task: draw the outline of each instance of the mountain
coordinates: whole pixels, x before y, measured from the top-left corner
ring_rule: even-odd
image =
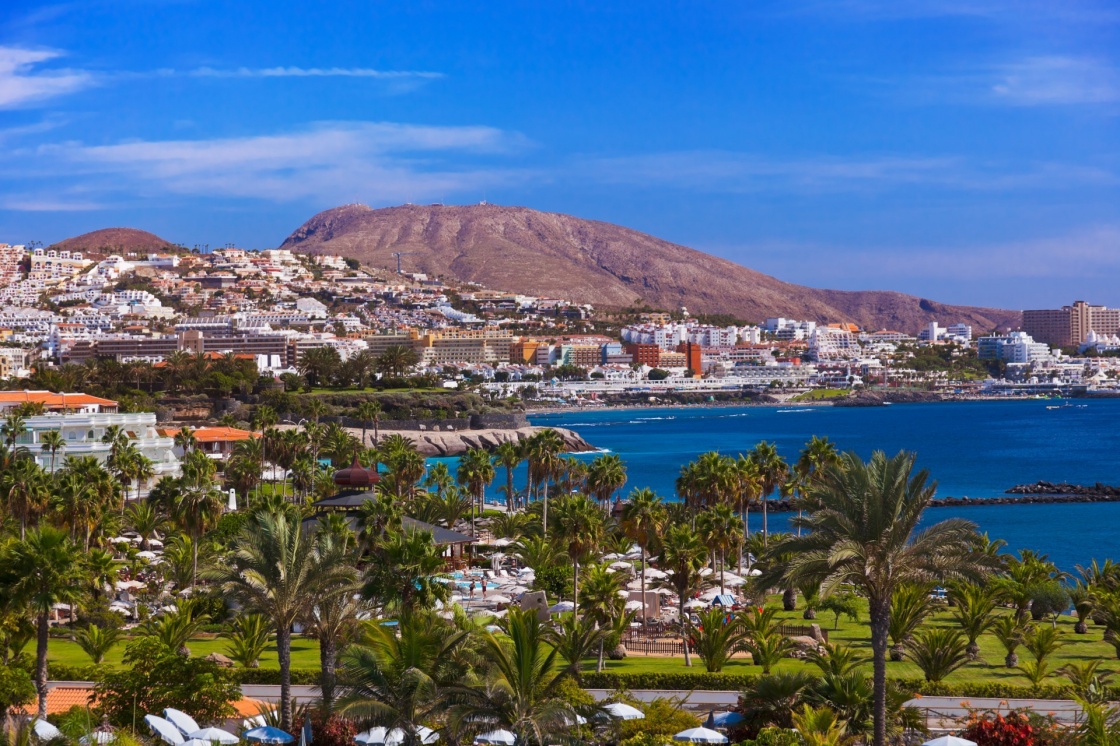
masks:
[[[605,308],[619,308],[645,302],[657,308],[673,310],[685,305],[691,313],[727,313],[753,322],[776,316],[832,322],[847,321],[872,329],[884,328],[914,333],[930,321],[971,323],[976,333],[1020,324],[1020,312],[949,305],[896,292],[823,290],[787,283],[735,263],[617,225],[524,208],[484,204],[471,206],[409,205],[380,209],[353,204],[327,210],[312,217],[285,240],[281,247],[310,254],[336,254],[360,260],[367,265],[396,269],[395,252],[404,252],[403,269],[480,283],[488,288],[566,299]]]
[[[155,252],[174,247],[173,243],[147,231],[130,228],[119,227],[97,230],[60,241],[51,247],[60,250],[79,251],[89,254],[119,254],[136,251],[140,253]]]

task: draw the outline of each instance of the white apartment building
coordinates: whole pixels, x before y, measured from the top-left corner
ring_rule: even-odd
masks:
[[[1027,364],[1049,359],[1051,355],[1050,347],[1045,343],[1037,342],[1027,333],[1023,331],[1014,331],[1005,336],[994,336],[982,337],[977,340],[977,350],[979,359],[989,359],[1002,360],[1010,364]]]
[[[812,359],[819,360],[842,359],[853,359],[861,357],[862,349],[855,334],[845,328],[829,327],[816,327],[809,338],[809,354]]]
[[[41,438],[44,433],[53,430],[61,432],[65,445],[55,456],[55,469],[59,468],[67,456],[93,456],[103,463],[109,458],[110,444],[100,441],[110,426],[117,425],[127,434],[132,444],[154,464],[154,476],[139,485],[139,497],[146,497],[152,487],[164,476],[179,476],[180,463],[174,452],[174,442],[172,438],[160,436],[156,426],[156,415],[152,413],[93,413],[65,414],[54,413],[25,418],[26,432],[17,438],[17,447],[25,447],[41,467],[51,470],[52,454],[42,449]],[[127,497],[137,497],[137,486],[134,482]]]
[[[778,317],[776,318],[768,318],[763,325],[762,329],[778,339],[785,340],[805,340],[810,338],[817,327],[816,321],[802,321]]]

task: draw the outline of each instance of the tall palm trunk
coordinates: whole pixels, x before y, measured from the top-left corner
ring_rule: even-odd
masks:
[[[640,556],[642,565],[641,570],[640,583],[641,591],[642,613],[642,619],[643,627],[648,626],[648,612],[646,604],[646,557],[644,545],[640,545]]]
[[[281,730],[291,732],[292,716],[291,685],[291,632],[289,627],[278,625],[277,630],[277,648],[280,673],[280,694]]]
[[[873,711],[873,746],[884,746],[886,738],[886,659],[888,642],[890,599],[872,600],[869,607],[873,657],[873,688],[874,692]]]
[[[767,494],[762,497],[762,504],[763,512],[762,510],[763,525],[762,529],[763,537],[763,545],[766,549],[768,538],[768,513],[767,509],[769,497]]]
[[[517,510],[517,502],[515,494],[514,496],[513,473],[513,469],[507,465],[506,469],[507,479],[507,512],[511,512]]]
[[[578,602],[578,584],[579,564],[578,560],[573,562],[574,569],[573,576],[573,613],[577,621],[579,617]]]
[[[722,596],[725,592],[724,572],[725,570],[725,549],[721,547],[720,552],[720,592]]]
[[[327,634],[320,637],[320,661],[321,665],[320,686],[322,703],[326,713],[330,714],[333,708],[337,661],[337,648],[336,641],[333,635]]]
[[[47,691],[48,673],[47,658],[49,639],[49,612],[42,612],[38,615],[37,622],[36,673],[35,682],[38,699],[38,717],[41,721],[47,718]]]
[[[601,638],[599,642],[598,654],[596,668],[596,673],[601,673],[604,666],[604,654],[605,638]]]
[[[686,596],[683,588],[679,593],[679,603],[681,627],[685,666],[691,667],[691,662],[688,631],[688,613],[685,607]]]
[[[547,538],[548,518],[548,482],[547,478],[544,480],[543,491],[542,529],[542,535]]]
[[[197,582],[198,556],[198,545],[200,538],[195,532],[192,532],[192,578],[191,587],[194,588]]]

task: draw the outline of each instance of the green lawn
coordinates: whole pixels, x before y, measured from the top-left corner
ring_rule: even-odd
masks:
[[[53,638],[50,640],[48,657],[50,661],[70,666],[91,666],[91,660],[73,641]],[[292,641],[292,664],[294,669],[319,669],[319,646],[316,640],[295,636]],[[191,641],[188,646],[193,656],[203,657],[215,652],[225,654],[228,641],[223,639],[197,639]],[[260,669],[278,669],[277,650],[274,644],[269,646],[260,661]],[[120,666],[126,643],[121,642],[106,657],[105,663],[112,666]]]
[[[1058,624],[1066,643],[1051,659],[1051,672],[1066,663],[1101,660],[1103,669],[1120,674],[1120,663],[1112,646],[1103,641],[1103,627],[1091,624],[1087,635],[1074,634],[1075,618],[1063,616]],[[1004,651],[993,635],[986,634],[980,638],[981,660],[967,665],[947,677],[946,683],[999,683],[1015,686],[1030,686],[1029,681],[1017,670],[1003,667]],[[865,612],[857,623],[841,619],[839,629],[833,630],[833,619],[831,613],[820,613],[816,622],[829,632],[830,640],[861,649],[870,656],[869,632]],[[636,673],[681,671],[684,667],[682,657],[662,657],[633,654],[623,661],[606,661],[604,670]],[[91,662],[75,643],[68,640],[51,639],[49,651],[50,660],[73,666],[88,666]],[[292,642],[292,661],[294,669],[318,669],[318,642],[297,636]],[[895,678],[920,679],[923,673],[912,662],[888,662],[888,676]],[[224,639],[192,640],[190,647],[193,655],[204,656],[212,652],[224,653],[227,643]],[[736,657],[722,672],[728,674],[758,674],[762,669],[750,664],[748,657]],[[955,627],[950,612],[946,610],[933,615],[925,624],[946,627]],[[278,668],[275,647],[271,645],[259,664],[265,669]],[[806,662],[784,658],[777,670],[793,670],[810,667]],[[796,624],[810,624],[803,620],[800,612],[779,612],[778,619]],[[117,646],[107,657],[106,663],[119,666],[124,644]],[[704,672],[703,663],[693,655],[693,671]],[[1052,674],[1045,683],[1055,685],[1065,681]],[[591,659],[584,663],[585,670],[594,670],[595,661]],[[1029,653],[1021,647],[1018,652],[1022,660],[1029,659]],[[770,604],[781,603],[776,596]]]
[[[796,395],[789,400],[793,402],[818,401],[845,397],[850,394],[850,390],[846,389],[815,389]]]

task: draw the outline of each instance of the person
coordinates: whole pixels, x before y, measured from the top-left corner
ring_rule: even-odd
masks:
[[[474,601],[475,593],[475,581],[471,580],[469,587],[469,592],[470,600]]]
[[[486,594],[487,586],[485,580],[480,583],[481,587],[481,598],[484,603],[486,599]]]

